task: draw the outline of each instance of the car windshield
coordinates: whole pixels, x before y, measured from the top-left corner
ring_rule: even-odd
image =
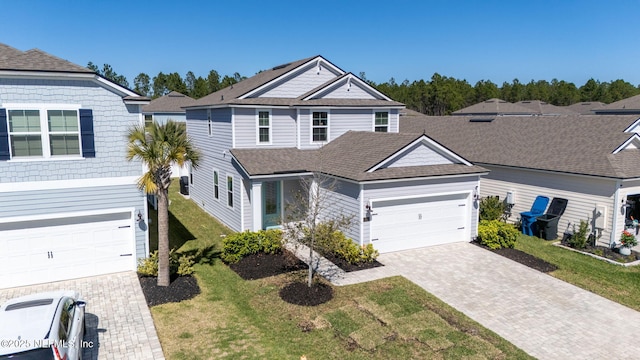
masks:
[[[53,352],[50,348],[40,348],[32,350],[13,354],[5,355],[0,355],[0,360],[55,360]]]

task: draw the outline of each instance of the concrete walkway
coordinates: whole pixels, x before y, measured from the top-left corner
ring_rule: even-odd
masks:
[[[638,359],[640,355],[640,313],[629,308],[490,252],[468,243],[456,243],[415,250],[383,254],[377,260],[386,266],[368,270],[348,273],[320,264],[319,273],[325,274],[331,282],[337,285],[347,285],[397,275],[405,277],[538,359]]]
[[[0,290],[0,303],[12,298],[38,292],[66,289],[78,291],[87,302],[86,313],[86,321],[87,329],[85,341],[91,341],[94,347],[84,349],[83,359],[87,360],[107,359],[120,360],[125,359],[148,360],[165,359],[162,350],[150,312],[146,304],[137,276],[135,272],[124,272],[112,274],[37,285]]]

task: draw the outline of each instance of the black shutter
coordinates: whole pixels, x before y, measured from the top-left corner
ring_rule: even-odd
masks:
[[[94,158],[95,156],[94,132],[93,127],[93,117],[91,109],[79,109],[80,125],[80,132],[82,143],[82,153],[83,157],[88,158]]]
[[[8,127],[7,118],[7,114],[6,109],[0,109],[0,160],[10,160],[10,148]]]

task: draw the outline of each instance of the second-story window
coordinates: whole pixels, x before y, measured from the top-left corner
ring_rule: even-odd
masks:
[[[211,110],[208,110],[207,112],[208,130],[208,136],[212,136],[213,134],[213,125],[211,115]]]
[[[313,112],[312,117],[312,142],[323,142],[328,140],[328,112]]]
[[[269,111],[258,111],[258,143],[270,143],[271,124],[270,113]]]
[[[58,156],[75,156],[80,155],[80,134],[78,110],[63,110],[31,109],[29,110],[8,110],[8,119],[11,153],[13,157],[41,157],[48,158]]]
[[[374,121],[374,128],[375,132],[388,132],[389,124],[389,113],[387,112],[375,112]]]

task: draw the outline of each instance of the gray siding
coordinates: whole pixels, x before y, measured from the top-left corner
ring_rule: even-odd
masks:
[[[296,147],[297,143],[296,139],[297,135],[296,114],[296,110],[280,109],[274,109],[260,108],[259,110],[271,110],[271,144],[258,144],[257,139],[257,109],[235,108],[234,118],[236,141],[235,148],[260,148],[275,147],[279,148],[286,147]]]
[[[228,150],[232,148],[232,112],[230,108],[215,109],[211,112],[213,136],[208,136],[207,110],[187,110],[187,130],[195,145],[203,154],[200,166],[196,169],[192,170],[193,182],[190,187],[190,198],[207,212],[235,231],[241,231],[241,177],[231,162],[231,156]],[[233,208],[227,207],[227,174],[234,177],[234,195]],[[219,200],[214,199],[213,192],[213,171],[215,167],[219,172]]]
[[[335,86],[329,89],[315,98],[323,98],[356,99],[378,99],[373,94],[367,91],[358,85],[354,82],[351,83],[351,87],[348,87],[347,81],[343,81]]]
[[[315,62],[301,69],[291,77],[281,82],[259,94],[256,94],[255,97],[271,97],[292,98],[296,98],[329,81],[337,76],[337,74],[331,71],[323,65],[322,69],[318,74],[316,64]]]
[[[419,143],[403,152],[397,159],[387,164],[384,168],[430,165],[447,164],[451,164],[455,163],[437,151],[429,147],[422,143]]]
[[[161,124],[166,124],[167,120],[172,120],[176,122],[185,122],[186,120],[186,116],[183,112],[183,114],[171,113],[154,113],[153,115],[153,119],[156,123]]]
[[[21,162],[17,161],[0,161],[0,183],[13,182],[78,179],[89,178],[132,176],[140,176],[142,170],[140,162],[126,162],[126,133],[132,125],[140,124],[139,105],[125,105],[121,97],[90,81],[72,80],[48,80],[0,79],[0,107],[7,103],[31,103],[80,104],[82,108],[93,109],[96,157],[79,160],[49,160]]]
[[[596,205],[606,206],[606,229],[604,230],[600,241],[607,244],[611,233],[614,210],[613,201],[617,181],[613,180],[536,171],[487,166],[482,165],[490,170],[489,174],[481,179],[481,196],[499,196],[503,200],[506,196],[507,191],[515,191],[515,203],[509,221],[516,222],[520,217],[520,212],[529,211],[537,195],[547,196],[551,200],[554,196],[568,199],[567,207],[558,224],[559,237],[568,228],[574,224],[578,225],[581,220],[591,220]]]
[[[135,215],[139,212],[144,214],[146,197],[135,184],[116,186],[94,187],[70,189],[53,189],[34,191],[25,191],[0,193],[0,218],[41,215],[77,212],[123,208],[135,208]],[[136,226],[136,258],[146,257],[146,230]]]
[[[369,184],[364,184],[364,202],[366,203],[373,200],[387,198],[415,196],[426,196],[445,193],[460,192],[472,192],[479,183],[478,175],[466,177],[443,179],[432,179],[396,182]],[[470,240],[477,235],[477,230],[478,208],[471,203],[469,216],[471,225],[470,234]],[[371,222],[363,222],[363,238],[366,245],[370,240],[370,226]]]

